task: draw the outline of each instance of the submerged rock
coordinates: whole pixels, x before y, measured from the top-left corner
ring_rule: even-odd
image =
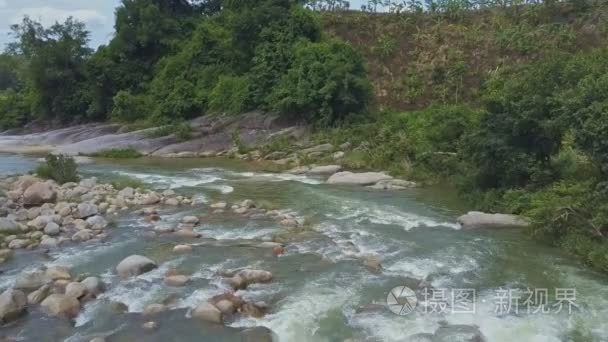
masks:
[[[212,304],[208,302],[203,302],[197,306],[193,311],[192,309],[191,317],[212,323],[223,324],[223,315],[221,311],[216,307]]]
[[[71,279],[72,277],[68,268],[60,266],[52,266],[48,267],[45,273],[47,277],[54,281],[60,279]]]
[[[245,342],[269,342],[278,341],[278,336],[271,331],[268,327],[259,327],[249,328],[242,331],[239,334],[241,338],[240,341]]]
[[[124,278],[128,277],[135,276],[148,272],[157,267],[156,263],[148,258],[138,255],[132,255],[122,260],[117,266],[116,270],[119,276]]]
[[[0,322],[7,322],[16,318],[25,313],[27,304],[27,299],[25,295],[22,291],[11,289],[6,289],[0,296]]]
[[[51,286],[47,285],[44,285],[37,290],[31,293],[27,296],[27,300],[28,304],[35,304],[35,305],[39,304],[50,294],[51,290]]]
[[[464,215],[460,216],[457,220],[463,229],[492,228],[517,227],[525,227],[529,226],[529,222],[524,218],[520,216],[507,214],[491,214],[475,211],[471,211]]]

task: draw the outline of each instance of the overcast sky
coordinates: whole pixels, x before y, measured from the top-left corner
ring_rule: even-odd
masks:
[[[91,46],[96,47],[101,44],[107,43],[111,37],[113,31],[114,13],[114,9],[120,2],[120,0],[0,0],[0,49],[3,49],[6,43],[10,41],[9,30],[10,25],[20,22],[24,15],[29,15],[31,18],[40,22],[45,26],[51,25],[56,21],[64,21],[67,17],[72,16],[86,23],[87,28],[91,33]],[[367,0],[351,0],[351,8],[355,9],[359,9],[362,3],[367,3]]]

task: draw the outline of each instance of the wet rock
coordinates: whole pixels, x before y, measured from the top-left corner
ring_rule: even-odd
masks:
[[[48,249],[57,248],[58,244],[59,244],[57,239],[48,237],[49,238],[46,238],[42,239],[39,245],[40,248],[44,248]]]
[[[10,241],[8,245],[9,248],[12,249],[21,249],[25,248],[29,245],[30,241],[25,239],[15,239],[11,241]]]
[[[518,227],[525,227],[529,226],[529,222],[525,218],[516,215],[500,214],[491,214],[475,211],[471,211],[464,215],[460,216],[457,220],[463,229],[493,228]]]
[[[150,304],[145,307],[142,313],[143,316],[153,316],[163,312],[167,310],[166,306],[162,304]]]
[[[25,313],[27,304],[27,299],[24,293],[21,291],[13,289],[6,289],[0,296],[0,322],[7,322],[17,318]]]
[[[272,273],[268,271],[263,270],[249,269],[245,269],[238,272],[235,276],[242,278],[247,284],[260,283],[267,283],[271,281],[273,277]]]
[[[165,234],[174,232],[175,228],[173,226],[166,224],[162,224],[155,226],[154,229],[155,232],[161,234]]]
[[[141,199],[140,203],[143,205],[150,205],[154,204],[159,203],[161,199],[158,194],[154,193],[156,192],[152,192],[147,194]]]
[[[240,342],[269,342],[278,341],[278,336],[272,332],[269,328],[263,327],[259,327],[249,328],[244,330],[240,332]]]
[[[77,208],[77,212],[74,216],[75,218],[84,219],[98,214],[98,209],[96,205],[89,203],[80,203]]]
[[[27,210],[27,218],[28,220],[32,220],[41,215],[41,208],[39,207],[33,207]]]
[[[80,181],[79,186],[81,186],[88,189],[91,189],[97,185],[97,178],[93,177],[91,178],[84,179]]]
[[[156,263],[148,258],[138,255],[132,255],[122,260],[117,266],[116,270],[119,276],[124,278],[128,277],[135,276],[148,272],[157,267]]]
[[[97,296],[105,290],[105,286],[103,282],[97,277],[88,277],[81,281],[81,284],[85,287],[87,294],[89,294],[93,296]]]
[[[66,286],[65,291],[65,295],[71,297],[78,299],[82,298],[83,297],[87,294],[86,292],[86,288],[82,283],[76,282],[71,282]]]
[[[363,264],[369,271],[374,273],[378,273],[382,271],[382,267],[380,259],[376,256],[367,256],[363,257]]]
[[[326,165],[322,166],[319,166],[313,167],[306,173],[313,175],[326,175],[333,174],[341,170],[343,168],[339,165]]]
[[[209,303],[213,304],[215,306],[224,314],[232,314],[238,310],[244,303],[242,298],[231,293],[224,293],[226,294],[217,295],[209,299]]]
[[[106,228],[108,225],[108,223],[102,216],[96,215],[95,216],[89,217],[86,221],[89,226],[94,230],[100,230]]]
[[[72,235],[72,241],[81,242],[87,241],[91,239],[93,237],[92,232],[91,230],[87,229],[83,229],[79,231]]]
[[[239,311],[244,315],[251,317],[258,318],[260,318],[264,316],[264,312],[263,308],[259,307],[254,304],[250,303],[246,303],[241,306],[241,307]]]
[[[32,305],[36,305],[39,304],[50,294],[51,290],[51,286],[47,285],[44,285],[37,290],[33,292],[32,292],[27,296],[27,300],[28,304]]]
[[[373,172],[355,173],[347,171],[339,172],[332,175],[327,181],[328,184],[358,185],[370,185],[378,183],[380,181],[392,179],[392,177],[383,173],[377,172]]]
[[[72,277],[68,268],[60,266],[49,266],[45,272],[45,275],[53,281],[60,279],[66,279],[68,280],[72,278]]]
[[[173,252],[180,254],[187,254],[192,252],[192,247],[188,245],[177,245],[173,248]]]
[[[227,207],[227,203],[225,202],[218,202],[211,205],[210,204],[210,208],[215,209],[225,209]]]
[[[20,231],[19,225],[13,220],[6,218],[0,218],[0,234],[8,234],[15,233]]]
[[[197,225],[199,222],[199,218],[195,216],[186,216],[181,219],[181,221],[182,223],[187,224]]]
[[[109,307],[113,312],[120,313],[128,312],[128,310],[129,310],[127,305],[121,302],[116,301],[112,301],[109,303]]]
[[[190,279],[190,278],[184,275],[171,275],[173,276],[169,276],[165,277],[164,281],[166,285],[176,287],[180,287],[185,285]]]
[[[14,287],[16,289],[23,290],[27,292],[36,290],[44,285],[49,284],[52,280],[42,271],[36,271],[32,272],[22,272],[16,277]]]
[[[80,304],[78,300],[73,297],[60,294],[51,294],[41,303],[41,307],[42,311],[48,315],[58,317],[71,319],[76,317],[80,310]]]
[[[166,205],[175,206],[179,206],[180,204],[179,200],[178,200],[175,198],[169,198],[164,201],[164,202]]]
[[[203,302],[198,305],[194,310],[192,310],[191,316],[194,318],[212,323],[223,324],[223,315],[221,311],[209,302]]]
[[[23,201],[24,205],[30,206],[35,205],[41,205],[48,202],[54,202],[57,197],[57,193],[51,184],[47,182],[36,182],[30,186],[26,189],[23,195]]]
[[[438,328],[435,332],[432,341],[435,342],[485,342],[486,340],[483,335],[480,331],[478,327],[474,326],[462,325],[448,325]]]
[[[247,285],[246,280],[239,276],[233,276],[228,278],[224,279],[225,283],[231,287],[235,290],[238,290],[245,289]]]
[[[44,233],[50,236],[55,236],[59,234],[60,233],[60,229],[59,225],[53,222],[48,222],[44,229]]]

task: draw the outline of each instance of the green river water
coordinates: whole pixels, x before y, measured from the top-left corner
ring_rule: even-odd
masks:
[[[74,323],[49,318],[34,309],[18,321],[2,328],[2,335],[25,341],[87,341],[97,334],[106,334],[108,341],[239,341],[239,332],[247,327],[266,326],[283,341],[409,341],[414,334],[435,332],[441,325],[477,325],[487,341],[608,341],[608,278],[583,267],[573,258],[530,240],[526,233],[515,230],[462,231],[455,220],[465,210],[450,190],[438,188],[385,192],[356,187],[328,186],[319,178],[265,172],[257,165],[224,160],[165,160],[141,159],[122,162],[100,160],[80,167],[83,176],[96,176],[103,182],[123,174],[138,178],[152,188],[163,190],[169,188],[197,199],[201,205],[175,208],[162,207],[160,213],[164,221],[177,222],[183,215],[203,216],[203,223],[195,229],[205,237],[226,241],[223,246],[197,246],[191,255],[176,255],[171,252],[173,246],[184,241],[171,237],[144,238],[143,233],[152,227],[139,217],[129,213],[114,218],[109,238],[102,243],[68,244],[46,255],[38,251],[18,251],[13,259],[1,267],[0,289],[8,288],[20,271],[48,265],[71,266],[74,274],[85,273],[101,276],[109,289],[96,300],[87,303]],[[188,309],[214,295],[226,290],[216,273],[219,269],[254,266],[274,273],[273,283],[255,285],[239,292],[246,300],[267,302],[271,310],[263,319],[234,317],[223,326],[207,324],[186,318]],[[307,218],[312,228],[289,241],[284,255],[275,258],[269,250],[231,245],[230,241],[241,239],[267,241],[284,229],[271,220],[251,220],[230,213],[211,215],[207,205],[216,201],[236,202],[244,199],[267,203]],[[414,312],[404,315],[393,314],[385,305],[389,291],[395,287],[412,284],[412,279],[420,279],[437,294],[446,293],[448,305],[440,312],[430,312],[434,301],[417,288],[418,306]],[[548,289],[550,312],[529,312],[520,302],[518,310],[512,306],[508,312],[500,311],[500,294],[511,289],[513,297],[529,289]],[[118,279],[113,268],[125,257],[132,254],[146,255],[159,263],[158,269],[127,281]],[[2,154],[0,158],[0,175],[24,173],[36,166],[35,158]],[[139,314],[148,303],[169,302],[171,310],[158,317],[159,329],[144,332],[140,325],[145,321]],[[474,310],[458,313],[451,304],[451,294],[460,288],[475,292]],[[172,288],[163,285],[163,274],[171,267],[193,276],[186,287]],[[569,314],[567,306],[558,311],[557,289],[575,289],[574,309]],[[372,273],[359,260],[362,255],[376,255],[382,262],[383,272]],[[110,310],[109,301],[119,301],[128,305],[130,312],[119,314]],[[370,309],[370,302],[383,304]]]

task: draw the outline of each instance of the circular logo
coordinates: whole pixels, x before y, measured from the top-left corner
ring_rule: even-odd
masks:
[[[418,300],[414,291],[406,286],[399,286],[394,288],[388,293],[387,300],[387,305],[389,309],[394,313],[398,315],[406,315],[414,311],[417,305]]]

